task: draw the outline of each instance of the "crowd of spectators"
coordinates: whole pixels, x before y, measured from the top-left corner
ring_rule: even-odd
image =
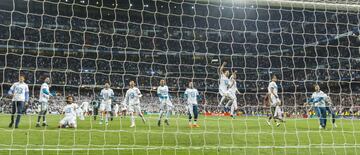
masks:
[[[44,11],[39,13],[32,1],[23,5],[29,5],[29,11],[17,7],[11,11],[0,8],[0,71],[1,93],[5,94],[10,85],[15,82],[19,74],[24,74],[34,96],[44,77],[49,76],[52,81],[52,89],[62,95],[70,93],[82,97],[78,100],[90,100],[105,82],[109,82],[119,95],[124,93],[130,80],[135,80],[139,88],[151,96],[147,97],[144,109],[155,112],[156,97],[152,93],[161,79],[165,78],[177,105],[183,105],[179,96],[185,89],[189,81],[193,80],[196,88],[203,92],[203,103],[212,106],[207,106],[210,111],[216,111],[218,80],[218,68],[223,61],[229,62],[226,69],[238,72],[238,88],[245,95],[238,101],[244,114],[260,110],[261,96],[266,90],[271,74],[276,74],[279,78],[280,93],[284,95],[285,106],[289,106],[288,111],[299,111],[304,95],[299,97],[297,93],[308,93],[313,90],[312,84],[319,83],[324,91],[332,94],[336,104],[346,107],[354,105],[355,96],[360,88],[360,59],[358,34],[358,13],[349,11],[311,10],[255,6],[245,6],[234,7],[187,3],[160,2],[136,3],[129,5],[109,5],[111,11],[102,10],[101,15],[95,13],[100,6],[96,5],[88,8],[82,5],[76,5],[76,9],[63,5],[56,5],[52,3],[46,3],[46,7],[38,7]],[[56,97],[51,107],[58,112],[63,97]],[[54,11],[48,8],[55,7]],[[179,111],[185,111],[178,107]]]

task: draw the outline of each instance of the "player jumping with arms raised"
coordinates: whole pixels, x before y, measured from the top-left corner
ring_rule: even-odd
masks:
[[[104,123],[103,122],[103,118],[105,117],[105,121],[106,125],[108,125],[108,121],[110,116],[112,100],[113,96],[114,98],[114,93],[112,89],[110,87],[109,83],[105,83],[105,85],[103,89],[101,90],[100,97],[102,97],[102,100],[99,109],[101,116],[100,124]]]
[[[197,124],[198,114],[198,103],[197,101],[199,94],[198,90],[195,88],[194,87],[193,82],[190,82],[189,84],[189,88],[187,88],[184,95],[187,100],[188,111],[189,119],[189,127],[201,127]],[[192,119],[193,117],[193,121],[192,123]]]
[[[220,75],[219,92],[222,97],[218,105],[220,107],[223,103],[225,100],[229,98],[228,90],[229,82],[229,78],[228,78],[230,73],[228,72],[230,71],[225,70],[225,65],[228,63],[224,62],[220,67],[219,71]]]
[[[236,73],[238,72],[234,71],[236,72],[233,72],[230,78],[228,93],[229,98],[230,98],[225,106],[226,108],[230,105],[231,105],[230,112],[231,117],[234,118],[235,118],[236,115],[235,110],[237,110],[237,99],[236,95],[240,93],[237,88],[237,84],[236,80],[237,76]]]
[[[135,88],[135,83],[134,81],[130,81],[129,86],[130,84],[130,88],[127,91],[125,97],[123,105],[125,105],[129,108],[128,109],[130,116],[131,120],[131,124],[130,128],[135,127],[135,122],[134,113],[136,113],[141,117],[143,122],[145,123],[145,120],[143,115],[141,111],[140,104],[140,99],[142,96],[141,92],[140,91],[136,86]]]
[[[172,104],[169,97],[169,90],[167,85],[166,84],[164,79],[163,79],[161,80],[160,81],[160,85],[157,89],[157,94],[159,98],[160,104],[160,112],[158,122],[158,126],[162,125],[161,124],[161,120],[163,116],[164,112],[166,112],[165,124],[169,125],[169,121],[170,113],[172,108]]]

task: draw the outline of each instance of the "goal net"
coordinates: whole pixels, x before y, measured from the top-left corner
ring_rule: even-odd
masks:
[[[354,0],[153,0],[1,0],[0,5],[0,112],[0,154],[100,154],[104,155],[117,154],[203,154],[357,154],[359,150],[360,124],[359,119],[360,59],[359,2]],[[29,87],[30,99],[20,111],[21,117],[18,128],[8,125],[14,108],[10,88],[18,79],[23,74]],[[144,124],[139,117],[135,117],[136,126],[131,128],[129,108],[123,105],[130,81],[134,81],[141,92],[140,107],[146,121]],[[199,93],[197,98],[199,115],[197,123],[199,127],[189,126],[188,109],[185,91],[191,80]],[[223,70],[236,74],[237,100],[227,96],[221,105],[222,97],[219,92],[220,79]],[[74,103],[78,105],[77,128],[58,128],[59,122],[65,117],[62,113],[69,95],[74,96]],[[40,88],[46,77],[50,77],[50,97],[46,114],[46,126],[37,127],[38,115],[42,108],[39,98]],[[102,98],[100,94],[106,82],[114,92],[108,124],[100,124],[102,118],[99,108]],[[158,124],[161,106],[157,90],[163,78],[169,89],[169,99],[173,105]],[[274,110],[282,120],[268,120]],[[276,87],[268,88],[273,76],[277,75]],[[314,93],[316,84],[327,97]],[[272,106],[273,98],[281,102]],[[277,89],[277,95],[268,93]],[[168,124],[162,121],[169,117]]]

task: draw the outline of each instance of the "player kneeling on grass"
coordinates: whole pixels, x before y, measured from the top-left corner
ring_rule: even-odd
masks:
[[[77,127],[76,120],[76,113],[77,105],[75,104],[73,104],[73,97],[71,96],[67,96],[66,101],[67,105],[65,107],[64,106],[63,113],[65,116],[59,123],[59,128],[67,128],[65,127],[75,128]]]
[[[269,99],[270,105],[270,111],[271,113],[267,121],[267,124],[270,125],[272,124],[270,122],[272,118],[276,124],[277,127],[281,125],[280,124],[277,120],[283,122],[282,116],[281,103],[281,102],[278,96],[278,87],[276,83],[277,79],[276,75],[274,75],[272,76],[272,80],[269,84],[268,87],[268,91],[267,98]]]
[[[134,112],[135,112],[141,117],[143,122],[145,123],[145,120],[143,115],[141,112],[140,103],[140,99],[142,96],[141,92],[140,91],[136,86],[135,88],[135,83],[134,81],[130,81],[130,88],[127,90],[123,104],[124,106],[125,104],[128,108],[129,114],[130,114],[131,122],[131,126],[129,127],[135,127],[135,123]]]
[[[197,100],[199,95],[198,90],[194,88],[193,83],[194,82],[190,82],[189,84],[189,88],[187,88],[184,95],[187,100],[188,111],[189,119],[189,127],[201,127],[197,124],[198,114],[198,105]],[[192,123],[192,118],[194,118],[193,121]]]

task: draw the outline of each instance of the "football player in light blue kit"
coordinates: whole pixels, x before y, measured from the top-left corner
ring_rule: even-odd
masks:
[[[111,108],[112,101],[114,96],[114,92],[113,91],[110,87],[110,85],[109,83],[105,83],[105,85],[103,89],[101,91],[100,96],[102,99],[99,109],[101,115],[100,124],[102,124],[103,120],[104,116],[105,117],[105,121],[106,125],[108,125],[108,121],[110,116]]]
[[[45,115],[46,115],[48,108],[48,102],[50,97],[55,95],[50,93],[49,86],[48,84],[50,84],[50,78],[48,77],[46,77],[43,84],[41,86],[39,96],[40,110],[37,121],[36,126],[36,127],[40,127],[40,120],[42,116],[43,118],[43,122],[42,126],[47,126],[46,119]]]
[[[320,86],[317,84],[314,85],[315,91],[312,95],[310,99],[309,98],[305,104],[311,104],[313,107],[316,113],[319,118],[320,125],[319,128],[321,129],[325,129],[326,127],[326,123],[327,121],[326,116],[327,118],[326,109],[326,101],[328,97],[324,92],[320,90]]]
[[[12,128],[14,123],[15,112],[17,114],[15,124],[15,128],[18,128],[24,105],[29,99],[29,90],[28,85],[23,81],[25,81],[25,77],[22,75],[20,75],[19,78],[19,82],[15,82],[11,87],[8,93],[12,98],[12,102],[11,121],[8,127]]]
[[[159,98],[160,104],[160,110],[158,122],[158,126],[162,125],[161,124],[161,120],[163,116],[164,112],[166,112],[165,124],[169,125],[169,121],[170,113],[172,109],[172,105],[173,106],[170,100],[169,91],[168,87],[165,83],[165,80],[163,79],[161,80],[160,81],[160,85],[157,89],[157,94]]]
[[[199,94],[198,90],[195,88],[194,87],[193,82],[189,82],[189,88],[187,88],[184,94],[184,95],[187,100],[187,106],[189,118],[189,127],[201,127],[197,124],[198,114],[198,104],[197,99],[198,101]],[[193,121],[192,123],[192,119],[193,117]]]

